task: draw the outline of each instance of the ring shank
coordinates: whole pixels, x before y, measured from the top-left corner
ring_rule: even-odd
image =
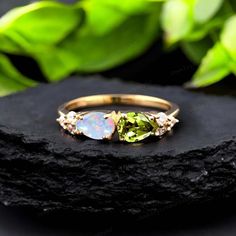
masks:
[[[167,115],[177,116],[179,112],[179,108],[176,104],[166,100],[156,97],[143,95],[129,94],[105,94],[103,95],[95,95],[83,97],[78,98],[70,101],[64,104],[58,108],[58,112],[60,115],[64,115],[71,111],[90,107],[94,107],[108,105],[131,105],[136,106],[147,107],[164,110]]]

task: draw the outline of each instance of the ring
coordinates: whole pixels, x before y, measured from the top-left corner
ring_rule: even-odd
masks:
[[[156,97],[143,95],[125,94],[107,94],[103,95],[95,95],[77,98],[62,105],[58,108],[59,117],[57,120],[63,129],[74,135],[84,135],[92,139],[99,140],[111,140],[114,136],[116,132],[120,141],[137,142],[145,139],[150,136],[155,136],[160,137],[172,129],[173,126],[179,121],[175,118],[178,114],[180,110],[178,105],[166,100]],[[111,105],[126,105],[145,107],[151,108],[152,110],[143,112],[133,111],[117,111],[109,110],[105,111],[101,110],[85,110],[83,109],[94,107],[108,106]]]

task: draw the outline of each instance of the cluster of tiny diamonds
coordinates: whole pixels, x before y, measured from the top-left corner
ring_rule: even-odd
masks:
[[[165,114],[164,112],[159,112],[161,113],[153,114],[152,115],[152,116],[156,121],[158,125],[158,127],[155,133],[156,136],[160,136],[164,135],[164,134],[172,129],[175,124],[179,122],[179,120],[174,117],[170,115]]]
[[[76,132],[76,123],[78,119],[78,116],[76,112],[72,111],[65,115],[63,113],[57,120],[61,126],[62,128],[66,130],[72,134],[75,134]]]

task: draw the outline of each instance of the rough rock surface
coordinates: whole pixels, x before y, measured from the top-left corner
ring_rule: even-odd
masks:
[[[118,80],[107,80],[100,78],[72,78],[60,83],[51,85],[44,85],[28,91],[0,99],[0,202],[9,206],[26,206],[40,211],[69,210],[82,213],[98,213],[142,216],[154,214],[164,209],[181,204],[189,204],[228,196],[236,191],[236,105],[235,98],[211,96],[189,92],[177,87],[169,87],[147,86],[131,83],[125,83]],[[165,136],[162,140],[149,139],[144,143],[132,144],[116,142],[104,142],[83,138],[76,139],[60,130],[55,121],[57,117],[56,109],[61,103],[79,96],[102,93],[134,93],[158,96],[174,101],[180,105],[181,112],[179,117],[181,121],[174,130],[173,134]]]

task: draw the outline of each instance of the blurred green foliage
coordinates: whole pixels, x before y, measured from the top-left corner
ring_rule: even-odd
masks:
[[[48,81],[57,81],[64,78],[73,72],[82,73],[100,72],[112,68],[140,55],[159,37],[163,37],[167,50],[180,46],[188,57],[194,62],[200,65],[189,86],[196,87],[205,86],[215,83],[231,73],[236,74],[236,1],[230,0],[124,0],[120,1],[108,0],[81,0],[73,4],[64,4],[54,0],[44,0],[11,10],[0,19],[0,95],[4,95],[36,85],[34,81],[20,74],[7,57],[8,54],[29,56],[37,62]]]
[[[164,4],[161,17],[162,26],[165,33],[165,41],[168,47],[175,45],[179,45],[190,59],[194,62],[200,65],[192,80],[188,85],[190,87],[195,87],[208,86],[221,80],[231,73],[236,74],[236,12],[235,14],[236,1],[232,0],[167,0]]]

